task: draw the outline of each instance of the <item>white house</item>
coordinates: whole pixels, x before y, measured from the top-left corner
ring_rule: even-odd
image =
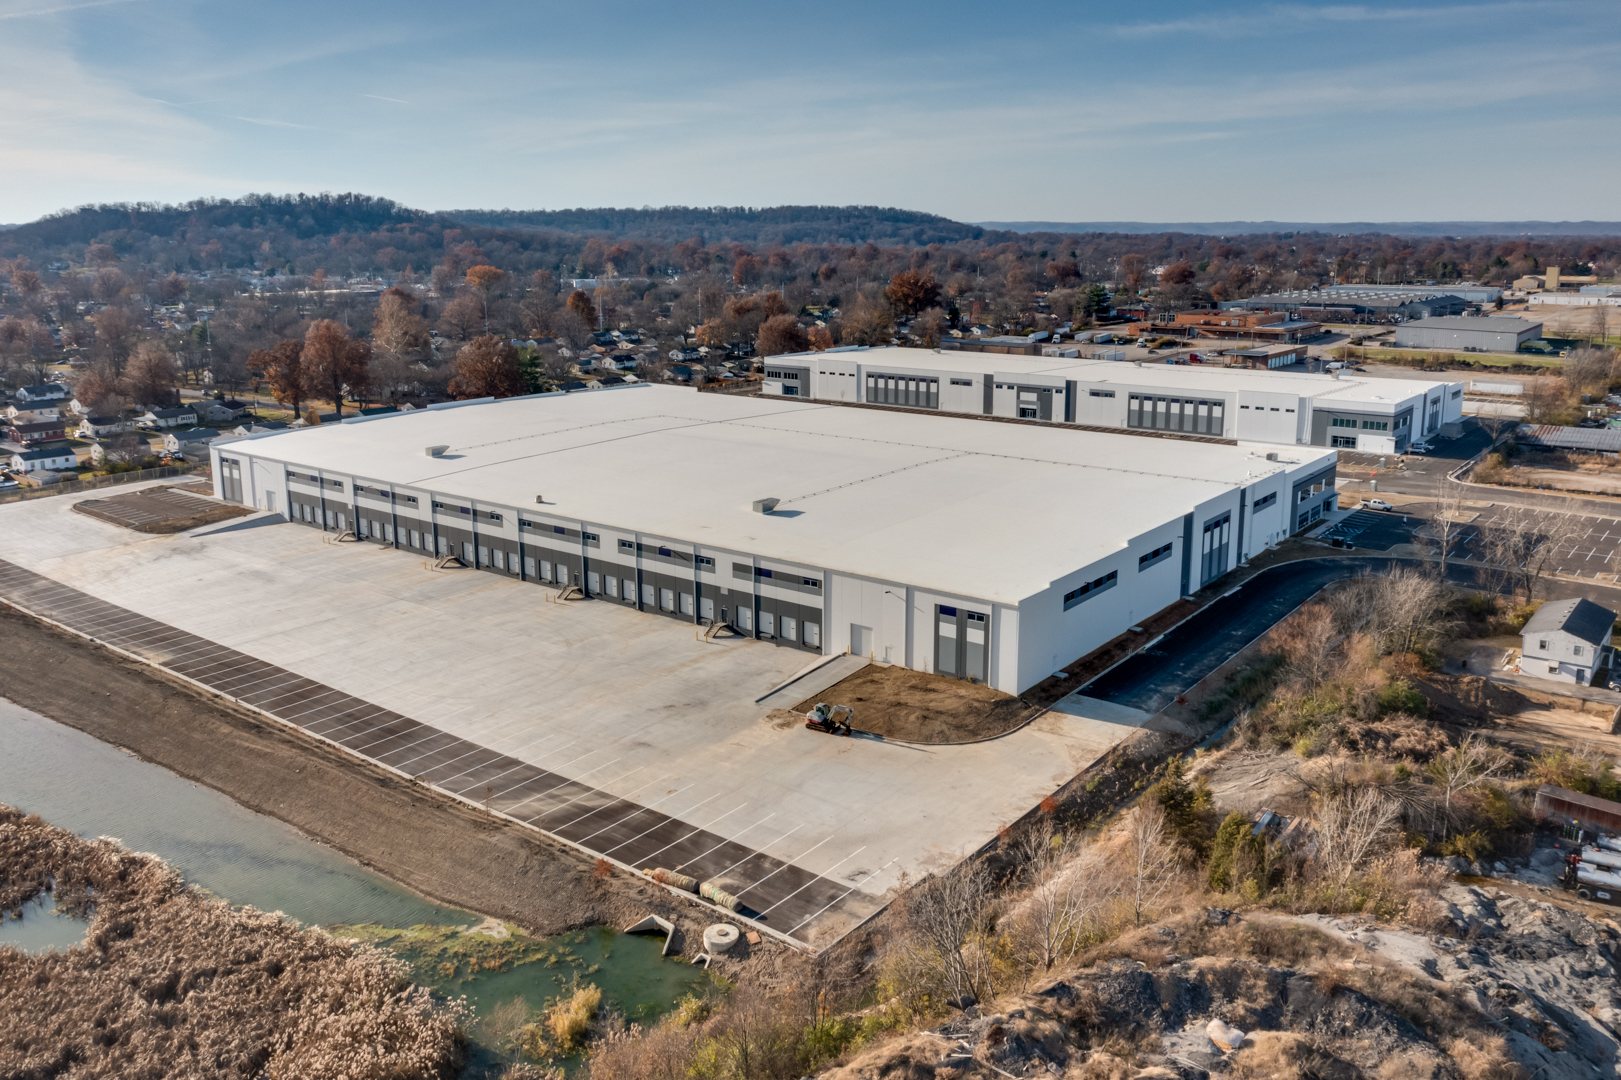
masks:
[[[1617,614],[1584,598],[1544,603],[1523,628],[1520,673],[1554,681],[1589,685],[1596,670],[1609,667],[1612,650],[1610,642]]]
[[[209,428],[198,428],[182,432],[172,432],[164,436],[164,449],[168,452],[190,458],[193,455],[206,456],[206,449],[209,444],[222,436],[219,431]]]
[[[135,430],[135,423],[132,419],[116,416],[97,416],[91,415],[82,420],[75,431],[79,436],[85,438],[97,438],[125,431]]]
[[[6,407],[4,415],[15,424],[30,424],[56,420],[60,418],[60,409],[55,407],[42,404],[34,404],[30,408],[14,404]]]
[[[22,387],[16,392],[17,401],[29,403],[51,401],[60,401],[68,397],[66,388],[58,384],[44,384],[32,386]]]
[[[139,420],[145,426],[164,428],[180,427],[197,423],[196,411],[190,407],[150,408]]]
[[[78,464],[76,455],[71,447],[63,446],[26,450],[13,452],[10,457],[10,466],[14,472],[34,472],[44,470],[59,470],[75,468]]]

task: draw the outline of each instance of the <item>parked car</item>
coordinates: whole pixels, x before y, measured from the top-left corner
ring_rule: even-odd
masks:
[[[1390,504],[1382,499],[1367,499],[1362,502],[1361,507],[1363,509],[1383,511],[1391,511],[1395,508]]]

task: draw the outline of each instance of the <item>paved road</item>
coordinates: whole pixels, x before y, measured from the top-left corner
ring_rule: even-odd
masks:
[[[1416,560],[1379,557],[1329,557],[1285,563],[1262,571],[1234,591],[1216,600],[1147,649],[1138,653],[1083,687],[1080,693],[1151,713],[1155,713],[1256,639],[1327,584],[1363,573],[1386,573],[1392,565],[1434,566]],[[1621,611],[1621,589],[1604,585],[1545,580],[1545,595],[1549,600],[1583,596]],[[1487,590],[1496,587],[1484,567],[1455,562],[1448,567],[1448,581],[1464,588]]]

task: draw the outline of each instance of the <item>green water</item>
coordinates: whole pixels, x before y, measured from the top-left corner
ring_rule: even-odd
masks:
[[[474,931],[482,916],[428,902],[274,819],[247,810],[221,794],[0,698],[0,800],[83,836],[115,836],[131,849],[155,853],[177,869],[186,880],[234,903],[250,905],[383,945],[410,962],[420,982],[453,997],[465,996],[480,1018],[518,997],[537,1015],[579,980],[600,987],[604,1005],[643,1023],[660,1015],[684,994],[709,985],[705,971],[661,956],[662,936],[624,935],[603,927],[547,939],[526,938],[510,926],[505,940]],[[0,922],[0,940],[32,951],[70,947],[83,938],[85,923],[54,914],[54,897],[27,906],[24,919]],[[477,1053],[469,1074],[477,1075],[498,1058],[486,1045]]]

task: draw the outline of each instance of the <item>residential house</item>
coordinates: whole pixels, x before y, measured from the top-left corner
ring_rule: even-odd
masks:
[[[194,409],[188,406],[152,408],[138,419],[142,426],[161,428],[174,428],[198,423],[198,418]]]
[[[68,397],[68,393],[65,387],[53,383],[22,387],[16,393],[16,397],[19,402],[32,403],[54,401],[60,401]]]
[[[638,365],[639,361],[636,355],[624,352],[616,352],[603,357],[599,358],[599,365],[604,368],[619,371],[634,371]]]
[[[231,430],[231,434],[238,436],[243,436],[285,429],[289,426],[287,422],[272,420],[263,420],[241,425]]]
[[[90,404],[74,397],[69,404],[70,411],[80,416],[87,416],[91,414],[92,410]]]
[[[86,438],[99,438],[125,431],[135,430],[135,420],[119,416],[100,416],[90,415],[80,422],[76,430],[79,437]]]
[[[61,413],[59,408],[41,403],[33,403],[29,405],[8,405],[3,413],[9,422],[29,424],[58,420]]]
[[[194,456],[199,458],[206,457],[208,444],[221,437],[221,433],[217,429],[207,428],[196,428],[190,430],[170,433],[164,436],[163,446],[166,452],[190,459]]]
[[[1596,672],[1610,669],[1613,650],[1610,643],[1618,614],[1584,598],[1546,602],[1527,622],[1522,631],[1522,653],[1519,667],[1520,673],[1552,681],[1590,685]]]
[[[243,418],[251,412],[251,405],[238,399],[225,399],[223,400],[205,400],[195,403],[193,407],[198,414],[199,422],[225,423]]]
[[[64,445],[31,449],[12,452],[10,458],[10,467],[14,472],[27,473],[43,470],[59,470],[75,468],[78,464],[77,456],[71,447]]]
[[[13,442],[23,445],[59,440],[66,437],[66,425],[61,419],[30,423],[12,423],[4,429],[8,438]]]

